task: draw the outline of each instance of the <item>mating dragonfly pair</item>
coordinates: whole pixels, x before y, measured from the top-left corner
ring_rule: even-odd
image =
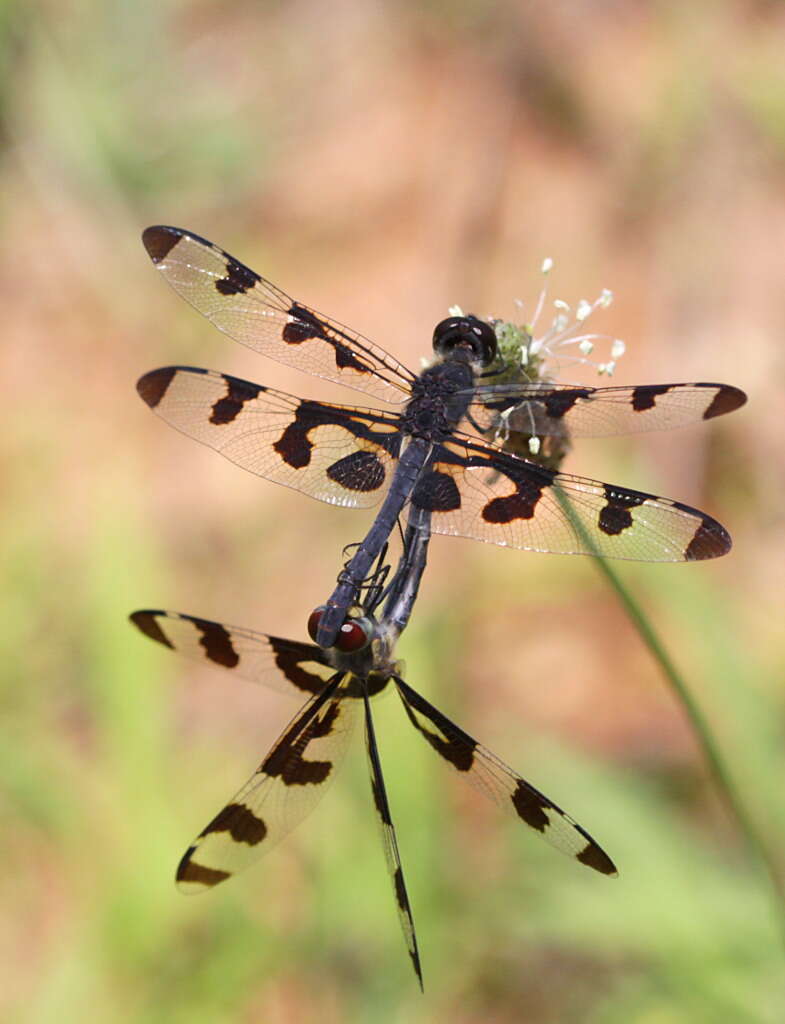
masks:
[[[434,329],[434,363],[416,375],[369,340],[294,300],[219,248],[183,229],[149,227],[142,236],[150,257],[174,289],[225,333],[267,356],[404,408],[388,412],[301,399],[215,371],[177,366],[151,371],[137,382],[141,398],[169,423],[252,472],[334,504],[366,508],[385,498],[368,534],[345,565],[333,592],[308,621],[314,645],[300,644],[173,613],[139,611],[131,618],[152,639],[265,682],[278,672],[296,689],[314,694],[246,785],[194,842],[179,865],[178,882],[191,888],[215,885],[255,858],[308,812],[334,772],[354,710],[363,700],[372,786],[409,951],[421,982],[414,930],[382,778],[368,698],[392,681],[414,726],[447,762],[560,848],[607,875],[615,872],[611,861],[581,827],[424,700],[401,679],[391,648],[408,619],[424,566],[431,532],[463,536],[521,549],[657,561],[686,561],[718,557],[730,549],[728,532],[710,516],[680,502],[559,472],[487,442],[511,424],[530,424],[531,436],[563,439],[678,426],[733,411],[746,401],[743,392],[727,385],[708,383],[597,388],[513,380],[498,358],[494,326],[473,316],[450,316]],[[404,511],[408,514],[403,556],[388,588],[382,585],[388,539]]]

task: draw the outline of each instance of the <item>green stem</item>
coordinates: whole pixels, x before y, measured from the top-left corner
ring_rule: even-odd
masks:
[[[563,492],[557,491],[560,501],[567,512],[576,531],[586,547],[592,552],[594,563],[611,587],[648,650],[659,667],[686,716],[697,740],[717,789],[744,837],[750,851],[762,866],[768,877],[774,896],[773,909],[782,938],[785,944],[785,884],[780,874],[777,859],[769,848],[745,807],[722,757],[707,720],[694,698],[683,675],[679,672],[661,640],[643,610],[605,558],[601,557],[583,525],[574,513],[570,500]]]

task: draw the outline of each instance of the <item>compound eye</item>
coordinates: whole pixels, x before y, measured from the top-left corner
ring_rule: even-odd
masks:
[[[434,329],[432,344],[435,352],[443,356],[449,353],[455,346],[464,340],[465,324],[466,318],[460,317],[449,317],[438,323]]]
[[[475,317],[468,317],[470,324],[470,336],[473,349],[482,365],[486,366],[493,362],[497,354],[497,341],[495,332],[491,325]]]
[[[319,626],[323,612],[327,609],[324,605],[316,608],[310,615],[308,619],[307,626],[308,634],[315,643]]]
[[[349,653],[361,650],[370,642],[373,632],[373,625],[367,619],[347,619],[341,627],[334,645],[342,652]]]
[[[443,357],[448,355],[458,345],[470,347],[475,360],[486,366],[496,358],[497,346],[495,332],[489,324],[472,315],[457,317],[449,317],[440,322],[434,330],[433,341],[434,352]]]

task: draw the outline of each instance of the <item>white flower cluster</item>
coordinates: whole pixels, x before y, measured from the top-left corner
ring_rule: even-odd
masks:
[[[579,364],[594,367],[599,375],[611,376],[626,349],[624,341],[611,335],[585,331],[586,322],[595,310],[608,308],[613,300],[613,292],[604,288],[593,302],[581,298],[573,308],[561,298],[551,301],[554,312],[551,323],[538,334],[548,299],[548,277],[554,265],[552,258],[546,258],[540,266],[544,281],[529,322],[517,323],[489,317],[496,334],[498,346],[498,361],[485,380],[492,385],[541,384],[547,387],[565,366]],[[511,440],[510,417],[518,414],[522,406],[513,405],[499,414],[494,440],[505,447]],[[539,456],[542,446],[541,438],[536,434],[536,422],[532,419],[532,432],[525,443],[531,456]],[[565,452],[569,442],[563,438],[560,445],[555,442],[549,443],[549,457],[559,459]],[[601,343],[608,356],[603,361],[592,357]],[[449,309],[450,316],[464,316],[462,309],[455,305]],[[523,311],[524,303],[515,299],[516,306]]]
[[[539,361],[552,361],[560,365],[567,363],[577,363],[594,366],[599,374],[612,376],[618,360],[624,354],[626,347],[624,341],[606,334],[588,333],[582,330],[584,324],[595,310],[609,307],[613,300],[613,292],[604,288],[594,301],[580,299],[573,310],[568,303],[560,299],[555,299],[552,304],[556,312],[549,326],[541,334],[537,333],[539,322],[545,308],[548,296],[548,276],[554,265],[552,258],[546,258],[541,265],[541,272],[545,278],[531,320],[523,328],[529,340],[521,344],[520,354],[521,366],[527,366],[536,355]],[[590,358],[598,342],[608,342],[610,359],[599,361]],[[516,305],[523,310],[523,303],[516,299]]]

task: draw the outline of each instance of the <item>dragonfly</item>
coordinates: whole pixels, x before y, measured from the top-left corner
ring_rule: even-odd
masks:
[[[679,426],[724,415],[742,406],[747,396],[734,386],[714,383],[667,384],[604,388],[535,383],[483,383],[483,377],[498,372],[496,335],[491,324],[469,314],[442,319],[433,332],[434,362],[416,374],[370,340],[296,300],[214,244],[185,229],[157,225],[144,230],[143,241],[151,260],[171,286],[220,330],[258,352],[316,376],[341,383],[403,409],[387,411],[306,400],[216,371],[186,366],[163,367],[146,374],[136,383],[140,396],[162,419],[253,473],[342,507],[369,508],[383,501],[370,529],[339,577],[318,627],[317,644],[332,647],[338,632],[405,505],[430,512],[432,531],[526,550],[652,561],[693,561],[723,556],[732,546],[727,530],[711,516],[682,502],[561,472],[505,451],[481,438],[497,423],[532,418],[541,434],[594,436]],[[480,440],[458,428],[475,428]]]
[[[552,846],[602,875],[616,876],[616,866],[597,842],[568,814],[437,709],[403,679],[400,663],[394,659],[393,648],[410,615],[424,565],[429,532],[410,521],[405,539],[408,551],[388,588],[383,588],[384,568],[377,569],[364,589],[362,603],[351,607],[332,648],[282,638],[173,611],[142,609],[129,616],[134,625],[150,639],[202,662],[228,670],[232,675],[307,698],[251,777],[190,844],[176,871],[177,886],[185,892],[203,892],[230,878],[272,848],[316,806],[344,758],[356,720],[362,708],[371,790],[396,906],[411,963],[422,989],[423,975],[412,910],[383,774],[371,709],[371,699],[392,685],[398,694],[409,722],[449,769],[469,782],[510,816],[541,835]],[[308,619],[309,635],[314,639],[325,607],[319,606]],[[375,613],[384,598],[386,604],[377,619]]]

